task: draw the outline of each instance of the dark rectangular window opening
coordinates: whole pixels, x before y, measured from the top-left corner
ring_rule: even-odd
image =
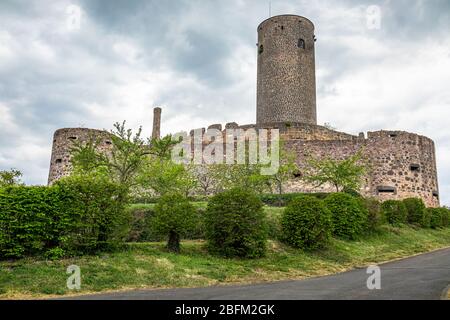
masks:
[[[395,194],[396,192],[396,188],[394,187],[381,186],[377,187],[377,193],[380,194]]]
[[[62,163],[62,159],[56,159],[55,163],[58,164]]]
[[[110,145],[113,143],[110,141],[105,141],[105,144]]]
[[[73,136],[69,137],[70,140],[77,140],[77,137]]]
[[[435,191],[432,193],[433,197],[434,197],[438,199],[439,199],[439,193],[436,191]]]
[[[398,136],[396,133],[393,133],[389,134],[389,137],[394,138]]]
[[[410,170],[414,172],[419,172],[420,170],[420,165],[416,164],[412,164],[410,167]]]

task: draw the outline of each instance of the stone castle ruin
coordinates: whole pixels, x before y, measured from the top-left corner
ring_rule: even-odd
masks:
[[[258,27],[258,55],[256,124],[244,125],[229,123],[223,128],[224,135],[226,129],[279,129],[286,148],[295,152],[297,156],[297,162],[300,168],[304,165],[306,158],[311,155],[317,158],[329,157],[336,159],[343,159],[353,155],[360,151],[368,162],[369,172],[360,191],[361,194],[382,200],[416,197],[422,198],[428,207],[436,207],[440,206],[434,141],[426,137],[402,131],[379,131],[356,135],[336,131],[326,127],[317,125],[315,66],[315,42],[314,25],[309,19],[295,15],[283,15],[272,17],[262,22]],[[82,128],[57,129],[54,136],[49,178],[49,184],[71,172],[70,155],[71,140],[87,141],[92,134],[103,141],[99,149],[106,150],[112,147],[108,132]],[[331,192],[335,189],[325,186],[317,189],[305,184],[300,176],[287,182],[284,188],[285,192]],[[160,137],[161,109],[157,107],[154,111],[153,137]],[[207,128],[222,130],[222,125],[216,124]]]

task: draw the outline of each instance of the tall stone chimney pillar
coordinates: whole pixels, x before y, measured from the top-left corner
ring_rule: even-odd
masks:
[[[161,115],[162,109],[158,107],[157,107],[152,111],[154,111],[153,118],[153,125],[152,138],[155,139],[160,139],[160,133],[161,119]]]

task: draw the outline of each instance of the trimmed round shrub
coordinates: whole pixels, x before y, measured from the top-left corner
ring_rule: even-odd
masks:
[[[227,257],[236,257],[255,258],[263,256],[266,252],[267,232],[266,218],[262,202],[253,192],[239,188],[235,188],[216,195],[209,200],[205,215],[205,229],[208,251],[212,253]]]
[[[282,241],[294,247],[307,250],[314,250],[322,247],[326,245],[331,237],[332,227],[332,217],[330,212],[321,200],[311,196],[302,195],[292,200],[289,205],[285,208],[281,218],[281,227]]]
[[[328,196],[324,201],[325,204],[332,214],[333,228],[333,234],[338,237],[352,240],[356,239],[366,230],[368,221],[368,213],[366,209],[357,199],[350,195],[345,193],[336,193]]]
[[[422,199],[418,198],[410,198],[403,200],[403,202],[407,211],[407,217],[408,223],[413,224],[419,225],[423,227],[428,227],[429,222],[427,221],[426,208],[424,203]]]
[[[381,205],[380,201],[374,198],[359,198],[360,204],[367,210],[368,216],[367,225],[367,229],[369,232],[376,231],[383,223],[383,217]]]
[[[384,217],[389,224],[396,226],[407,223],[408,213],[408,212],[405,205],[402,201],[392,200],[387,200],[382,204],[382,208]]]
[[[197,217],[196,211],[194,207],[187,198],[179,194],[166,194],[159,199],[155,207],[155,213],[151,221],[151,228],[155,235],[159,235],[167,237],[168,240],[167,245],[168,250],[176,253],[180,252],[180,240],[190,231],[195,228],[197,221],[196,217]]]
[[[450,219],[449,214],[449,210],[445,208],[428,208],[427,210],[430,216],[430,227],[434,229],[442,228],[444,227],[448,227],[450,222],[449,219]]]

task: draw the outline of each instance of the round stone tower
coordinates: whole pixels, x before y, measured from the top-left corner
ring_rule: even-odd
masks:
[[[258,64],[257,87],[257,125],[292,122],[317,125],[316,104],[315,61],[315,43],[314,26],[312,22],[306,18],[295,15],[283,15],[272,17],[261,23],[258,28]]]
[[[63,177],[71,175],[72,170],[71,157],[71,149],[73,148],[75,140],[83,143],[88,141],[91,139],[98,140],[98,151],[106,152],[112,148],[111,134],[108,132],[99,130],[83,128],[66,128],[57,130],[54,134],[52,151],[48,183],[49,185]]]

